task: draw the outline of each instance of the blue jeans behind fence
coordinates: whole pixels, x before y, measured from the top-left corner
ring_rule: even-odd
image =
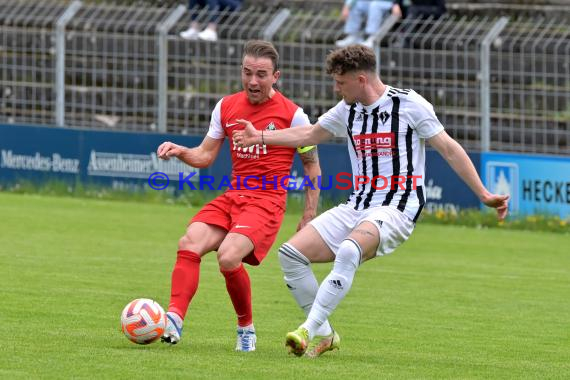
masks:
[[[243,0],[189,0],[189,9],[197,9],[201,7],[207,7],[210,14],[208,22],[213,23],[217,23],[220,11],[227,9],[231,11],[236,11],[240,9]],[[192,20],[195,20],[197,17],[197,13],[192,13]]]
[[[385,14],[390,11],[393,5],[392,1],[373,1],[357,0],[350,10],[347,20],[344,27],[344,32],[347,34],[359,34],[361,30],[361,26],[364,19],[366,16],[366,24],[364,32],[369,35],[375,34],[379,29]]]

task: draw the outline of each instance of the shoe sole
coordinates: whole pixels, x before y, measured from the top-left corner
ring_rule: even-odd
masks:
[[[161,342],[164,343],[174,345],[178,343],[178,341],[176,340],[172,340],[170,336],[162,336],[161,338]]]
[[[330,351],[339,350],[340,348],[340,336],[335,332],[332,333],[335,335],[333,335],[328,343],[325,348],[324,348],[320,351],[319,352],[315,346],[312,350],[307,349],[306,353],[305,351],[305,356],[309,358],[316,358],[323,355],[325,353]]]
[[[237,349],[234,351],[238,352],[251,352],[255,351],[255,348],[247,350]]]
[[[286,337],[286,342],[285,344],[288,349],[289,353],[291,353],[297,356],[302,356],[305,352],[307,349],[308,344],[301,339],[298,335],[292,333],[288,333]]]
[[[328,347],[319,352],[313,351],[309,352],[308,350],[305,354],[306,357],[311,358],[317,358],[323,355],[324,353],[336,350],[339,350],[339,346],[335,346],[333,347]]]

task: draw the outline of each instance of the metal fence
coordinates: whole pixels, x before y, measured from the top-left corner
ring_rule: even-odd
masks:
[[[241,89],[240,73],[241,51],[244,40],[259,38],[272,40],[280,52],[282,77],[278,84],[281,91],[302,106],[313,120],[337,102],[330,79],[323,70],[325,57],[343,33],[337,6],[315,10],[308,8],[253,7],[232,13],[220,12],[219,42],[187,41],[178,36],[194,18],[203,25],[209,20],[206,11],[186,11],[183,6],[158,8],[51,1],[7,0],[0,3],[0,122],[188,134],[205,134],[213,106],[222,96]],[[413,88],[434,104],[438,115],[449,132],[468,149],[531,152],[570,155],[570,19],[518,19],[446,16],[438,19],[396,21],[389,17],[375,38],[380,73],[385,83],[404,88]]]
[[[53,90],[55,81],[55,25],[58,18],[65,12],[66,6],[58,3],[48,4],[33,4],[29,2],[0,2],[0,122],[12,123],[55,124],[55,99]]]

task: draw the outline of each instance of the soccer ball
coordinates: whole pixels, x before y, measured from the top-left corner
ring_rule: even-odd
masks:
[[[133,342],[139,344],[148,344],[154,342],[162,336],[166,325],[166,314],[161,306],[156,302],[150,299],[135,299],[125,306],[121,315],[121,322],[122,330],[126,337]]]

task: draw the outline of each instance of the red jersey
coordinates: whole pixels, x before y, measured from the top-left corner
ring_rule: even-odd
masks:
[[[241,148],[234,146],[232,136],[233,129],[244,129],[241,124],[237,123],[235,119],[244,119],[250,121],[257,130],[277,130],[310,124],[308,117],[301,108],[277,91],[269,100],[260,104],[251,104],[248,99],[245,90],[222,98],[213,111],[208,136],[218,139],[228,136],[229,140],[232,160],[232,175],[231,186],[227,191],[255,197],[269,199],[284,206],[286,199],[287,176],[289,176],[296,148],[277,146],[257,145],[247,148]]]

